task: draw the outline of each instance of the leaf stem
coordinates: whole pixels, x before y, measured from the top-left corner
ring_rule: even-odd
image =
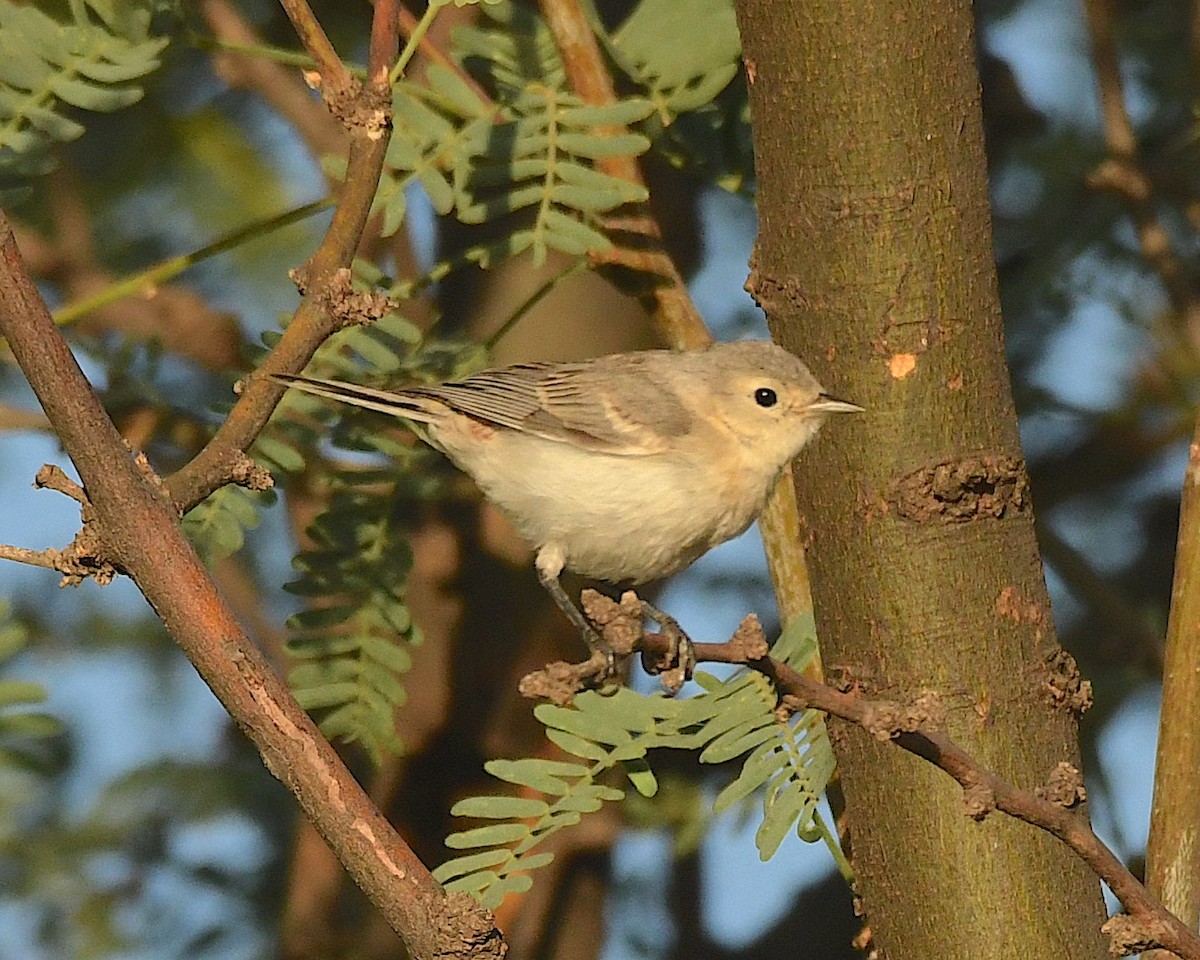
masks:
[[[304,219],[333,205],[334,197],[326,197],[283,213],[254,222],[222,236],[211,243],[193,252],[169,258],[153,266],[118,280],[96,293],[66,305],[53,313],[55,323],[60,326],[69,324],[94,311],[128,296],[138,294],[178,275],[193,265],[254,239],[264,236]]]
[[[405,69],[417,50],[437,15],[445,4],[445,0],[430,0],[428,7],[420,19],[411,30],[404,48],[397,59],[388,76],[389,83],[394,84],[399,81],[404,74]]]

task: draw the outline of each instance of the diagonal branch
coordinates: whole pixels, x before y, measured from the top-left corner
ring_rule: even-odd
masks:
[[[1046,785],[1034,791],[1022,790],[984,767],[937,726],[942,710],[935,694],[927,694],[910,704],[870,699],[857,692],[846,692],[810,678],[769,654],[769,647],[756,616],[750,614],[727,643],[694,643],[696,661],[730,664],[751,668],[771,680],[779,695],[781,708],[791,713],[813,708],[858,726],[882,742],[891,742],[943,770],[963,788],[966,814],[979,821],[995,810],[1044,830],[1062,841],[1109,887],[1128,913],[1111,918],[1105,926],[1115,953],[1125,954],[1160,946],[1187,960],[1200,960],[1200,938],[1143,886],[1093,831],[1087,819],[1071,809],[1086,798],[1080,772],[1062,762],[1050,774]],[[646,668],[659,673],[677,653],[666,634],[642,631],[641,604],[633,593],[627,593],[620,604],[587,590],[583,605],[615,651],[641,650]],[[578,665],[555,664],[522,680],[522,691],[527,696],[563,700],[572,684],[587,684],[605,664],[591,662]]]
[[[180,529],[177,513],[159,480],[131,455],[83,374],[24,269],[8,220],[0,213],[0,328],[82,478],[87,500],[84,509],[86,528],[96,539],[98,554],[135,581],[170,633],[241,728],[252,738],[269,770],[293,791],[308,817],[335,850],[351,875],[417,957],[432,958],[466,940],[477,947],[469,956],[496,955],[503,945],[487,914],[462,901],[449,898],[376,808],[240,627]]]
[[[299,275],[304,297],[278,343],[259,367],[263,374],[294,372],[303,368],[317,348],[344,323],[329,310],[348,289],[350,264],[363,235],[384,162],[389,139],[385,134],[390,123],[390,88],[387,82],[388,65],[397,52],[396,10],[399,0],[380,0],[375,5],[367,84],[357,89],[353,109],[344,103],[339,118],[358,117],[360,122],[347,124],[351,135],[346,174],[333,217],[322,242]],[[203,450],[188,464],[165,482],[178,511],[185,512],[230,480],[232,468],[265,426],[285,389],[265,376],[250,378],[230,414]],[[318,52],[324,47],[306,18],[313,16],[303,0],[288,0],[288,13],[306,25],[300,32],[315,59],[322,62]]]

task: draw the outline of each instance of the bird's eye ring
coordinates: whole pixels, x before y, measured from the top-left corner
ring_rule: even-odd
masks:
[[[755,390],[754,396],[755,402],[761,407],[768,408],[774,406],[778,401],[778,397],[775,390],[765,387],[761,387]]]

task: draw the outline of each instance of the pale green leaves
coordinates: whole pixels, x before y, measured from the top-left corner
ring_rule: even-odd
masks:
[[[58,719],[47,713],[32,708],[46,699],[46,692],[39,684],[17,679],[0,679],[0,767],[11,767],[24,770],[35,769],[38,765],[36,746],[38,741],[58,734],[62,728]],[[11,659],[25,647],[28,637],[25,628],[11,616],[7,602],[0,600],[0,665]]]
[[[772,684],[759,674],[743,670],[724,681],[698,673],[703,692],[686,700],[642,695],[624,688],[609,696],[585,691],[568,708],[543,703],[534,710],[549,739],[579,763],[536,759],[490,761],[485,769],[503,781],[543,794],[546,799],[498,796],[470,798],[452,808],[455,815],[498,821],[451,835],[446,842],[452,849],[476,851],[445,863],[434,874],[451,889],[473,893],[487,906],[496,907],[507,893],[528,888],[528,872],[545,863],[531,853],[539,843],[557,831],[574,825],[583,814],[598,811],[604,802],[624,799],[624,792],[595,782],[615,767],[620,767],[639,794],[651,798],[660,787],[647,759],[650,751],[663,748],[699,750],[702,763],[722,763],[745,756],[740,774],[719,793],[713,812],[720,812],[761,794],[764,816],[755,839],[762,859],[769,858],[792,829],[804,840],[828,839],[815,808],[833,770],[833,758],[822,716],[810,710],[784,723],[776,713],[777,696]],[[773,654],[801,670],[817,651],[810,618],[790,626],[775,644]]]
[[[391,526],[392,500],[373,491],[366,482],[362,491],[349,487],[332,496],[327,510],[306,531],[314,546],[300,553],[293,562],[301,577],[285,586],[290,592],[310,598],[311,607],[289,618],[288,655],[298,662],[288,676],[289,683],[302,707],[318,712],[320,730],[327,736],[361,744],[374,763],[403,750],[396,730],[395,713],[408,699],[401,678],[411,667],[410,648],[421,641],[403,596],[413,556],[405,535]]]
[[[72,22],[62,24],[32,5],[0,0],[0,175],[44,173],[52,164],[45,149],[52,143],[77,139],[85,128],[65,113],[71,107],[100,112],[112,112],[140,100],[143,90],[132,82],[159,67],[158,57],[168,40],[148,37],[149,11],[146,4],[98,2],[89,4],[102,18],[98,24],[80,1],[71,4]]]
[[[220,488],[186,514],[182,521],[183,529],[207,565],[240,551],[245,543],[245,531],[257,527],[260,520],[259,511],[264,502],[265,495],[245,490],[231,483]]]
[[[389,173],[383,180],[377,202],[384,211],[384,232],[398,230],[406,211],[406,189],[419,182],[439,215],[454,215],[461,223],[477,225],[516,215],[505,253],[510,256],[530,249],[539,264],[550,249],[576,256],[610,248],[611,242],[597,223],[598,217],[625,204],[645,201],[645,188],[596,170],[593,163],[601,158],[642,154],[650,145],[645,137],[622,128],[650,115],[654,105],[636,97],[607,107],[587,107],[574,96],[540,84],[521,91],[502,107],[486,102],[462,77],[450,70],[436,67],[429,69],[429,88],[399,85],[394,100],[394,131],[387,158]]]
[[[644,84],[662,115],[668,117],[696,109],[712,101],[735,77],[740,67],[740,41],[732,0],[642,0],[610,38],[610,48],[637,80]]]

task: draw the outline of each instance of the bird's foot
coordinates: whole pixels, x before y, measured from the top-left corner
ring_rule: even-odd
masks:
[[[644,600],[640,600],[641,611],[644,616],[658,624],[661,634],[667,639],[668,647],[666,658],[645,665],[649,671],[657,673],[665,689],[673,696],[681,689],[684,683],[692,677],[697,661],[693,641],[674,618]],[[646,656],[644,652],[643,657],[645,663]]]

